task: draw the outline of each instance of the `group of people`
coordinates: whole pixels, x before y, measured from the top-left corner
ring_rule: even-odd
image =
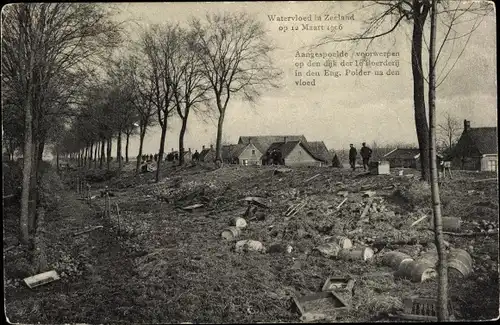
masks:
[[[284,165],[284,162],[282,154],[280,150],[274,149],[273,150],[266,152],[266,154],[264,160],[265,164],[272,165]]]
[[[363,165],[363,169],[366,171],[369,167],[369,161],[371,157],[372,153],[372,151],[368,146],[367,147],[365,142],[363,142],[360,150],[360,154],[362,158]],[[352,169],[354,171],[356,170],[356,166],[357,150],[352,143],[351,145],[350,143],[349,158],[349,162]]]

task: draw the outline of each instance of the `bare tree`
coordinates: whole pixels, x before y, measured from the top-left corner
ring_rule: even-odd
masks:
[[[151,99],[156,108],[158,122],[161,128],[161,133],[155,180],[158,182],[160,178],[161,165],[163,158],[166,134],[169,119],[175,109],[174,92],[176,82],[174,79],[179,77],[175,72],[175,68],[172,63],[172,58],[179,55],[182,39],[179,27],[172,25],[153,25],[141,35],[141,47],[147,59],[147,66],[148,80],[151,84],[152,94]]]
[[[429,139],[430,145],[429,152],[430,156],[431,178],[431,189],[433,208],[434,225],[435,241],[438,253],[438,272],[439,276],[438,293],[438,301],[437,316],[439,323],[448,320],[448,283],[446,253],[444,243],[442,221],[441,204],[439,192],[437,163],[436,158],[437,151],[436,148],[436,54],[436,16],[437,0],[432,0],[431,13],[430,12],[431,20],[429,59],[429,112],[430,130]]]
[[[274,49],[267,38],[267,34],[261,23],[244,13],[234,14],[219,14],[207,15],[205,23],[195,19],[192,24],[196,33],[196,48],[203,67],[203,73],[208,82],[214,94],[216,106],[219,114],[218,121],[216,148],[216,156],[221,162],[221,144],[224,120],[229,101],[235,95],[241,95],[243,99],[253,102],[259,97],[262,88],[268,86],[277,87],[276,81],[282,73],[273,64],[270,54]]]
[[[460,135],[462,131],[462,126],[460,120],[449,113],[445,113],[443,116],[443,122],[437,125],[437,130],[439,138],[438,141],[441,147],[443,152],[449,152],[455,144]]]
[[[207,92],[208,90],[207,81],[204,77],[202,67],[202,63],[196,52],[195,32],[191,31],[183,31],[182,38],[181,49],[177,56],[171,57],[176,76],[173,79],[174,85],[174,96],[177,113],[182,122],[179,134],[179,165],[184,164],[184,138],[187,128],[188,119],[192,109],[199,112],[200,108],[200,104],[208,105],[208,99]]]
[[[412,26],[411,47],[411,62],[413,78],[413,93],[415,124],[421,157],[421,166],[422,178],[430,183],[429,131],[425,103],[425,82],[427,81],[422,64],[422,55],[424,47],[424,27],[429,15],[431,0],[396,0],[394,1],[379,1],[363,2],[358,10],[363,11],[370,10],[374,13],[366,20],[362,31],[344,38],[330,35],[322,38],[314,46],[343,42],[353,42],[357,43],[367,41],[367,49],[375,39],[394,35],[395,30],[409,22]],[[436,87],[442,84],[459,59],[472,34],[478,27],[483,18],[492,11],[492,6],[486,2],[470,2],[466,3],[449,1],[440,1],[436,14],[444,21],[447,28],[444,33],[444,37],[436,55],[437,63],[445,44],[452,42],[451,46],[455,48],[455,40],[462,38],[467,38],[462,51],[455,51],[458,55],[451,67],[446,71],[447,64],[452,58],[448,57],[441,72],[445,76],[440,80],[436,80]],[[460,35],[454,27],[471,17],[464,16],[467,14],[475,15],[476,19],[471,28],[467,33]],[[456,3],[456,7],[451,6]]]
[[[24,242],[28,239],[24,228],[26,217],[33,234],[36,223],[36,207],[38,200],[38,167],[41,160],[47,135],[54,115],[62,113],[60,110],[68,106],[63,103],[75,96],[75,90],[85,76],[80,71],[90,65],[95,58],[105,49],[119,42],[119,32],[117,24],[111,20],[111,13],[102,5],[79,3],[68,4],[62,3],[31,3],[27,4],[11,4],[2,11],[2,86],[9,88],[9,94],[14,94],[12,98],[23,99],[25,126],[23,192],[21,214],[21,231]]]

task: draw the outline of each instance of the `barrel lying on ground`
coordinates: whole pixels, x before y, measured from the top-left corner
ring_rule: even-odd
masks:
[[[240,228],[236,227],[232,226],[234,227],[229,227],[224,230],[221,234],[222,238],[226,239],[227,240],[233,240],[238,237],[241,233],[241,232]]]
[[[448,256],[448,272],[454,275],[461,277],[465,277],[469,275],[472,271],[472,259],[470,255],[465,250],[459,249],[451,249]]]
[[[383,256],[382,262],[384,265],[389,266],[395,270],[399,270],[400,264],[404,261],[413,261],[413,259],[407,254],[400,252],[396,251],[392,251],[387,253]]]
[[[400,263],[399,270],[395,272],[395,277],[409,279],[413,282],[423,282],[429,279],[435,278],[437,276],[437,272],[433,266],[426,263],[418,262],[411,260],[406,260]]]

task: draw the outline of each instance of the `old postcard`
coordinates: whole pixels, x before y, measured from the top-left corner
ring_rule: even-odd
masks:
[[[2,120],[5,310],[9,323],[263,323],[487,320],[499,317],[498,252],[498,170],[496,14],[493,1],[397,0],[389,1],[345,1],[58,3],[15,3],[2,7]]]

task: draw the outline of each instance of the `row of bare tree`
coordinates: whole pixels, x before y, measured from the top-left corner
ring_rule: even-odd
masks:
[[[2,13],[2,70],[4,139],[11,157],[17,148],[23,151],[23,188],[21,201],[20,230],[22,243],[30,244],[36,229],[36,209],[38,202],[39,167],[46,144],[53,145],[57,161],[61,155],[77,159],[80,166],[110,168],[112,144],[116,138],[116,154],[120,171],[122,167],[122,140],[126,139],[125,156],[128,161],[128,146],[130,137],[138,133],[140,141],[138,157],[142,156],[143,142],[148,129],[157,122],[161,128],[161,134],[156,181],[160,179],[160,165],[163,159],[166,132],[173,118],[181,118],[181,128],[179,136],[180,163],[183,164],[184,138],[192,113],[212,114],[218,118],[216,153],[220,160],[224,118],[231,99],[238,96],[245,100],[254,101],[266,87],[276,87],[281,71],[274,66],[270,54],[274,50],[261,23],[248,15],[236,13],[207,15],[205,20],[193,19],[184,27],[172,24],[152,25],[144,28],[136,40],[125,40],[125,22],[116,22],[114,6],[105,4],[73,3],[22,3],[7,5]]]

